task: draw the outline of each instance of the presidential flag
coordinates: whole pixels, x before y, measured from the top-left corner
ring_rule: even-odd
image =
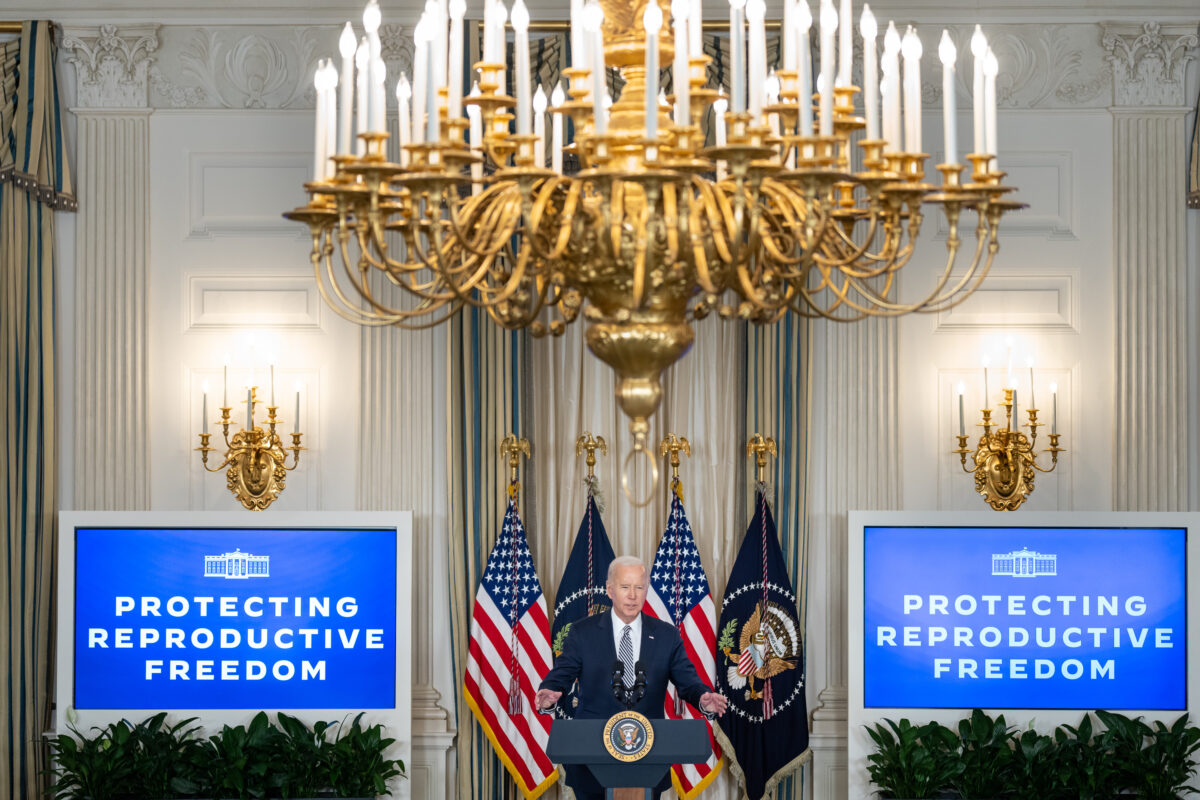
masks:
[[[685,513],[677,485],[672,497],[669,521],[655,556],[647,596],[645,611],[652,616],[675,625],[679,631],[686,651],[697,672],[710,686],[714,685],[715,608],[690,524]],[[672,782],[676,792],[684,800],[688,800],[698,794],[715,779],[722,766],[721,750],[713,736],[712,724],[707,722],[714,751],[704,764],[673,765]],[[702,713],[678,697],[675,687],[670,684],[665,701],[665,716],[671,719],[704,718]]]
[[[557,591],[551,635],[552,649],[555,659],[561,654],[572,623],[593,614],[607,612],[612,606],[606,592],[607,570],[615,555],[592,493],[589,489],[586,511],[579,527],[573,547]],[[562,718],[573,718],[577,699],[576,692],[573,687],[560,701],[556,708],[556,714]]]
[[[500,534],[490,554],[473,607],[464,693],[467,703],[526,800],[534,800],[557,780],[557,770],[545,753],[552,717],[536,714],[535,694],[551,663],[549,629],[545,600],[537,577],[525,532],[514,503],[510,498]]]
[[[729,709],[719,722],[719,739],[735,760],[731,767],[751,800],[759,800],[809,756],[803,656],[796,597],[786,568],[770,508],[761,487],[756,492],[756,510],[730,574],[718,627],[720,634],[717,643],[717,689],[729,699]]]

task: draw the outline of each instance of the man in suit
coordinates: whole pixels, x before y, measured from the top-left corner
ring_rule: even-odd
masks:
[[[579,705],[575,711],[575,718],[607,718],[626,708],[614,695],[613,684],[617,663],[622,665],[625,687],[633,687],[637,672],[645,674],[645,690],[633,709],[652,719],[663,719],[667,682],[673,683],[682,698],[705,713],[718,716],[725,712],[728,699],[714,691],[700,678],[687,655],[678,632],[673,625],[642,614],[649,578],[645,565],[636,557],[620,556],[610,563],[606,590],[613,604],[610,613],[591,616],[573,623],[561,656],[542,682],[535,699],[539,712],[551,708],[576,679],[579,683]],[[603,790],[585,767],[567,767],[567,782],[575,791],[577,800],[603,800]],[[669,774],[656,789],[655,797],[670,785]]]

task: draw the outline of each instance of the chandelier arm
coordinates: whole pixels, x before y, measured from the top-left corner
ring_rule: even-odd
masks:
[[[349,321],[371,326],[395,324],[397,318],[394,313],[379,314],[378,311],[391,312],[377,304],[364,289],[354,281],[348,265],[348,251],[344,248],[349,235],[343,228],[339,227],[338,237],[342,246],[342,258],[348,275],[355,288],[371,306],[375,307],[375,311],[364,309],[361,305],[351,302],[343,292],[337,280],[337,272],[334,266],[332,232],[327,235],[327,243],[324,248],[324,259],[319,256],[313,259],[315,276],[319,291],[326,303],[340,316]],[[322,259],[326,269],[320,268]],[[331,290],[337,302],[329,295]]]
[[[703,210],[707,217],[709,229],[712,235],[712,241],[721,261],[731,266],[734,262],[734,252],[723,234],[734,231],[735,225],[732,210],[729,205],[727,197],[724,192],[712,187],[709,197],[710,202],[705,203]]]
[[[681,253],[679,227],[683,227],[685,237],[687,232],[687,217],[679,214],[677,191],[675,183],[667,183],[663,188],[662,196],[663,204],[663,228],[665,232],[667,241],[667,248],[664,258],[666,263],[672,265],[676,264]]]
[[[481,255],[472,255],[460,261],[461,269],[456,269],[444,262],[440,248],[434,248],[436,263],[428,265],[430,269],[443,276],[452,294],[466,304],[479,307],[506,300],[515,288],[502,289],[497,296],[488,298],[489,290],[482,283],[490,273],[496,257],[505,249],[506,241],[515,233],[515,224],[519,219],[519,204],[513,202],[513,198],[506,198],[507,202],[488,209],[493,216],[502,216],[493,224],[481,224],[477,226],[481,231],[489,231],[493,243],[483,250]],[[469,278],[462,282],[450,279],[459,274],[470,272]],[[473,289],[486,298],[478,302],[468,295]],[[504,208],[517,210],[503,217]]]
[[[981,237],[972,261],[971,265],[956,286],[956,291],[950,291],[932,301],[928,307],[919,310],[923,313],[933,313],[950,309],[963,302],[975,292],[989,273],[999,246],[995,227],[991,226],[986,237]],[[971,284],[967,289],[962,289],[968,282]],[[983,254],[986,246],[986,258]]]
[[[552,199],[560,186],[567,182],[565,178],[557,178],[544,181],[536,195],[527,225],[530,233],[525,236],[524,241],[544,261],[551,262],[560,259],[570,241],[571,219],[565,206],[554,246],[549,250],[543,250],[539,243],[536,233],[541,226],[543,217],[546,213]],[[574,187],[567,187],[567,193],[572,215],[577,200]]]
[[[687,214],[690,221],[688,235],[692,252],[692,261],[698,283],[705,292],[715,295],[719,293],[717,286],[712,280],[708,266],[708,261],[704,246],[704,238],[699,232],[701,228],[701,216],[704,208],[703,204],[691,202]]]
[[[490,200],[496,196],[510,193],[514,190],[519,191],[514,184],[503,182],[489,187],[484,193],[478,196],[479,202],[473,203],[468,202],[467,224],[463,226],[452,212],[447,217],[455,239],[462,248],[474,255],[483,257],[493,256],[500,251],[507,236],[499,238],[495,245],[486,249],[480,249],[468,240],[465,231],[475,228],[484,234],[494,231],[493,225],[484,223],[472,224],[471,220],[477,213],[490,212],[494,215],[504,205],[500,203],[485,203],[485,199]],[[511,198],[500,198],[512,203]]]

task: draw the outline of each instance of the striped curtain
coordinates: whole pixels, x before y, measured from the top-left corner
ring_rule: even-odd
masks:
[[[1200,209],[1200,96],[1198,96],[1196,112],[1193,116],[1193,130],[1190,150],[1188,192],[1188,208]]]
[[[453,669],[456,680],[455,698],[458,796],[489,800],[500,800],[511,793],[511,780],[460,695],[467,657],[471,612],[481,576],[504,514],[508,466],[500,461],[499,444],[509,432],[521,437],[526,427],[523,398],[527,396],[524,362],[526,356],[525,333],[502,330],[482,310],[465,309],[449,323],[448,452],[450,495],[449,587],[451,608]],[[519,508],[524,512],[526,501],[523,496]]]
[[[0,709],[0,797],[38,797],[43,795],[47,763],[40,736],[50,727],[54,652],[52,631],[57,458],[54,315],[55,297],[54,210],[75,208],[64,153],[51,25],[46,22],[25,22],[19,39],[0,43],[0,323],[3,327],[0,343],[4,361],[0,391],[0,412],[8,448],[0,460],[0,505],[3,517],[4,578],[0,595],[0,662],[4,671],[4,699]]]
[[[812,387],[811,320],[790,314],[771,326],[751,326],[747,340],[747,405],[745,436],[747,440],[756,432],[775,438],[778,456],[768,467],[768,497],[773,506],[781,548],[797,595],[797,615],[805,637],[810,545],[807,500]],[[798,774],[780,782],[774,796],[778,800],[803,797],[802,782]],[[804,658],[809,656],[806,636]]]

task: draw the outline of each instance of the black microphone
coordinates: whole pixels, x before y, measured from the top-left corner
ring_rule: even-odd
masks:
[[[630,707],[641,701],[644,694],[647,680],[645,671],[640,660],[635,663],[635,681],[633,687],[631,687],[631,698]]]
[[[624,663],[618,659],[614,663],[612,670],[612,674],[611,685],[614,697],[619,702],[624,702]]]

